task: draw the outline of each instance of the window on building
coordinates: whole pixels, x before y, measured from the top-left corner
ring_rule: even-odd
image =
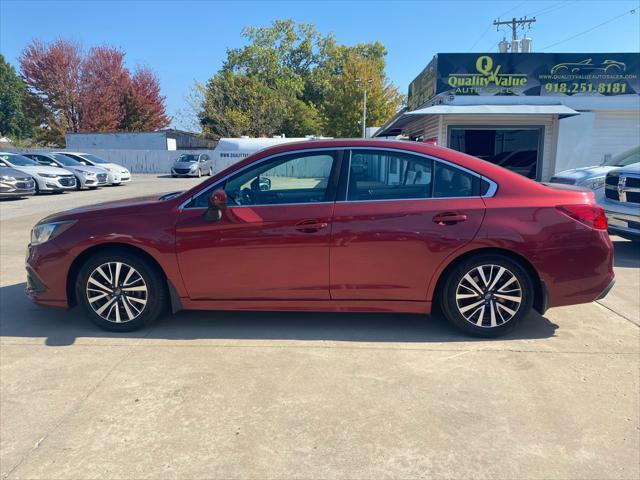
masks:
[[[454,149],[496,164],[532,179],[539,179],[539,161],[542,157],[542,152],[540,146],[543,131],[542,127],[515,129],[450,127],[449,147]]]

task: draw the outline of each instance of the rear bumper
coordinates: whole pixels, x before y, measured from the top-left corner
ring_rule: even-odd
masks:
[[[613,278],[608,285],[600,294],[596,299],[596,300],[600,300],[606,297],[611,290],[615,284],[615,278]]]

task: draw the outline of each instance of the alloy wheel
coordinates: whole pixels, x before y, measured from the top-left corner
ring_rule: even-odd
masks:
[[[95,268],[88,277],[86,288],[87,301],[95,313],[105,320],[115,323],[125,323],[134,320],[143,312],[148,300],[148,290],[145,280],[137,270],[126,263],[114,261],[102,264]]]
[[[515,316],[522,303],[523,297],[522,287],[513,272],[500,265],[487,264],[475,267],[465,274],[459,282],[456,289],[456,304],[459,312],[467,322],[479,327],[491,328],[505,324]]]

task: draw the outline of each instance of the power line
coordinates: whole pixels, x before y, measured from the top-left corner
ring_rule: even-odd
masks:
[[[632,9],[621,14],[611,18],[605,21],[586,30],[552,44],[544,47],[540,49],[541,51],[555,46],[566,42],[583,35],[589,33],[594,30],[598,28],[614,21],[627,15],[631,14],[635,14],[637,8]]]
[[[490,30],[493,25],[489,24],[485,30],[478,38],[474,43],[470,49],[469,51],[473,51],[473,50],[478,44],[486,35]],[[526,3],[526,0],[524,0],[513,7],[502,13],[498,15],[498,19],[499,18],[515,10]]]
[[[564,0],[551,5],[549,5],[529,15],[530,16],[535,16],[548,13],[555,10],[566,7],[567,5],[571,3],[575,3],[574,1],[570,1]]]

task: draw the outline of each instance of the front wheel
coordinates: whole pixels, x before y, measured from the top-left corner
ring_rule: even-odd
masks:
[[[497,254],[480,254],[463,260],[450,271],[441,292],[440,303],[445,317],[458,328],[474,336],[487,337],[495,337],[503,335],[515,327],[531,310],[534,293],[533,284],[529,274],[520,263],[506,256]]]
[[[140,328],[157,318],[164,308],[167,296],[162,274],[157,267],[138,255],[118,249],[109,249],[94,255],[81,268],[76,281],[76,297],[79,303],[84,309],[93,323],[106,330],[124,332]]]

